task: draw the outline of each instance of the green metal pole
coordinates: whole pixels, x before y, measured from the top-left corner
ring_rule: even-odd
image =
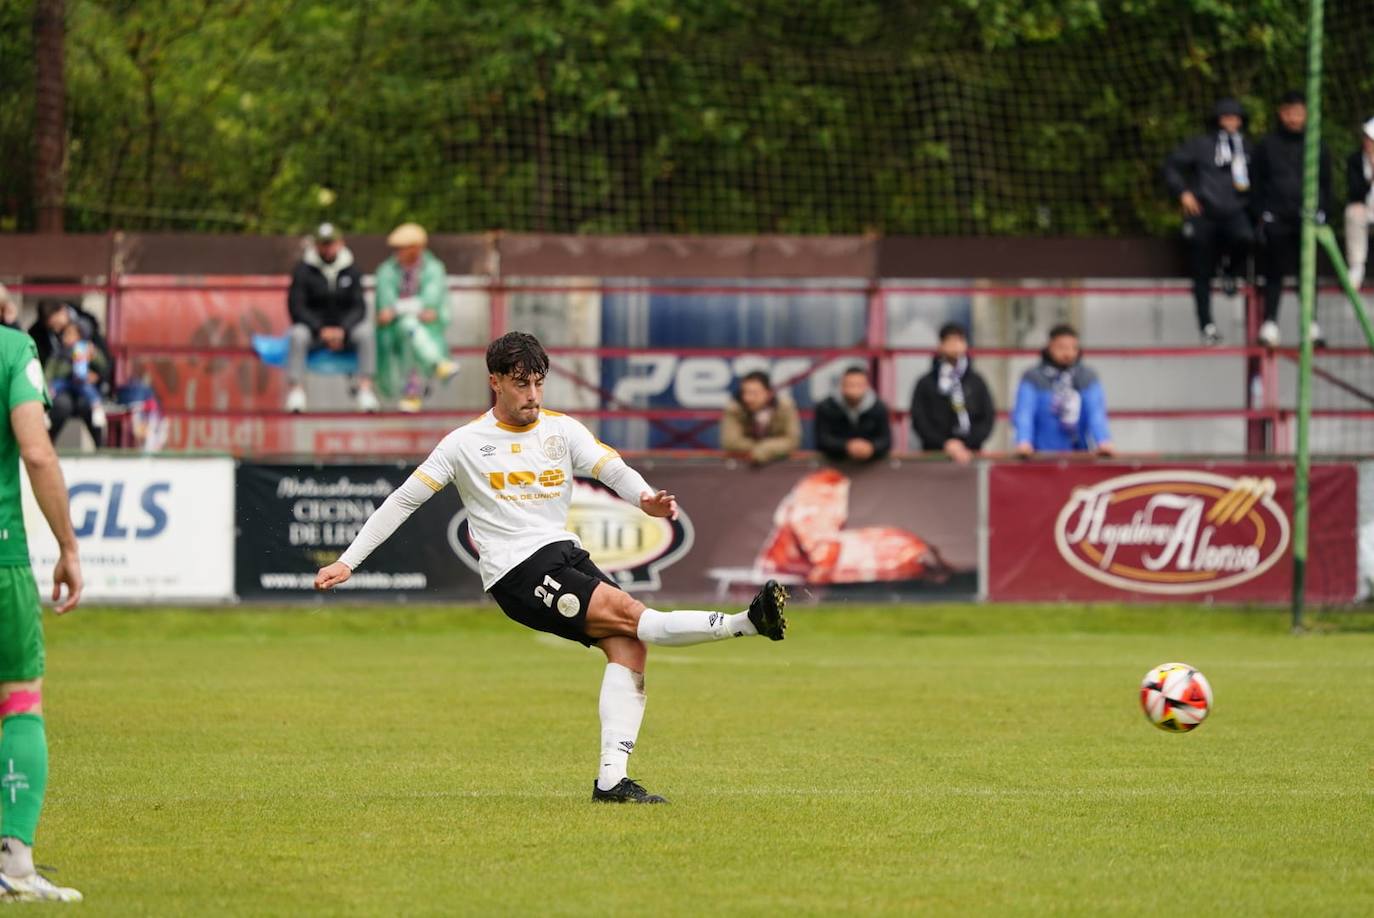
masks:
[[[1303,629],[1303,618],[1309,535],[1310,422],[1313,349],[1311,326],[1314,317],[1316,269],[1316,223],[1321,127],[1322,51],[1323,35],[1323,0],[1311,0],[1308,42],[1308,65],[1306,95],[1308,110],[1305,140],[1300,276],[1301,311],[1299,320],[1300,348],[1297,418],[1296,459],[1294,490],[1292,626],[1295,631]]]
[[[1358,292],[1350,283],[1348,269],[1332,228],[1328,225],[1323,225],[1316,228],[1317,241],[1327,253],[1337,273],[1338,281],[1351,305],[1362,328],[1370,348],[1374,351],[1374,326]]]

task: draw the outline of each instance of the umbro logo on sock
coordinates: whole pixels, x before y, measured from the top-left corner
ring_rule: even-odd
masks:
[[[722,613],[716,612],[711,612],[708,621],[709,627],[714,628],[723,617]]]
[[[635,745],[634,741],[620,741],[618,745],[620,745],[626,753],[627,755],[632,753]]]

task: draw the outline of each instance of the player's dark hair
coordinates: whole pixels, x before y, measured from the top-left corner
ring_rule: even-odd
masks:
[[[1066,336],[1078,339],[1079,337],[1078,333],[1072,325],[1065,323],[1055,325],[1051,328],[1048,334],[1048,340],[1053,340],[1060,337]]]
[[[740,381],[740,390],[746,382],[753,380],[762,384],[767,390],[772,391],[773,387],[769,375],[765,372],[760,370],[758,371],[753,371],[745,375]]]
[[[968,340],[968,335],[966,329],[962,324],[955,322],[949,322],[940,327],[938,335],[939,339],[942,342],[949,338],[956,336],[966,341]]]
[[[847,376],[855,374],[862,375],[866,380],[869,375],[868,371],[865,367],[857,365],[851,365],[843,372],[842,376]]]
[[[490,373],[521,378],[544,378],[549,370],[549,357],[535,335],[521,332],[510,332],[491,342],[486,353],[486,365]]]

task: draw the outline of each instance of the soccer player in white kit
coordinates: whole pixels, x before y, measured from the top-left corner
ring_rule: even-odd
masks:
[[[470,534],[478,550],[482,583],[508,617],[526,626],[601,649],[608,660],[600,692],[601,758],[592,798],[600,802],[665,803],[627,775],[628,758],[634,748],[645,708],[644,674],[648,644],[682,646],[744,636],[763,636],[775,641],[784,639],[786,591],[775,581],[767,581],[745,612],[655,611],[624,592],[592,562],[575,535],[566,529],[574,475],[592,476],[651,516],[676,518],[676,496],[654,489],[613,450],[571,417],[542,409],[542,388],[549,364],[547,355],[535,336],[513,331],[492,342],[485,357],[496,405],[482,416],[447,435],[413,474],[374,512],[339,560],[317,572],[315,588],[326,591],[340,584],[428,498],[452,482],[468,512]]]

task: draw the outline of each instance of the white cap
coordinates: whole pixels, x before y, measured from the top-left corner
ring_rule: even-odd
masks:
[[[421,225],[411,222],[407,222],[396,227],[389,235],[387,239],[387,245],[392,248],[404,248],[412,246],[426,246],[428,242],[427,232]]]
[[[1364,136],[1374,141],[1374,118],[1371,118],[1363,124],[1362,129]]]

